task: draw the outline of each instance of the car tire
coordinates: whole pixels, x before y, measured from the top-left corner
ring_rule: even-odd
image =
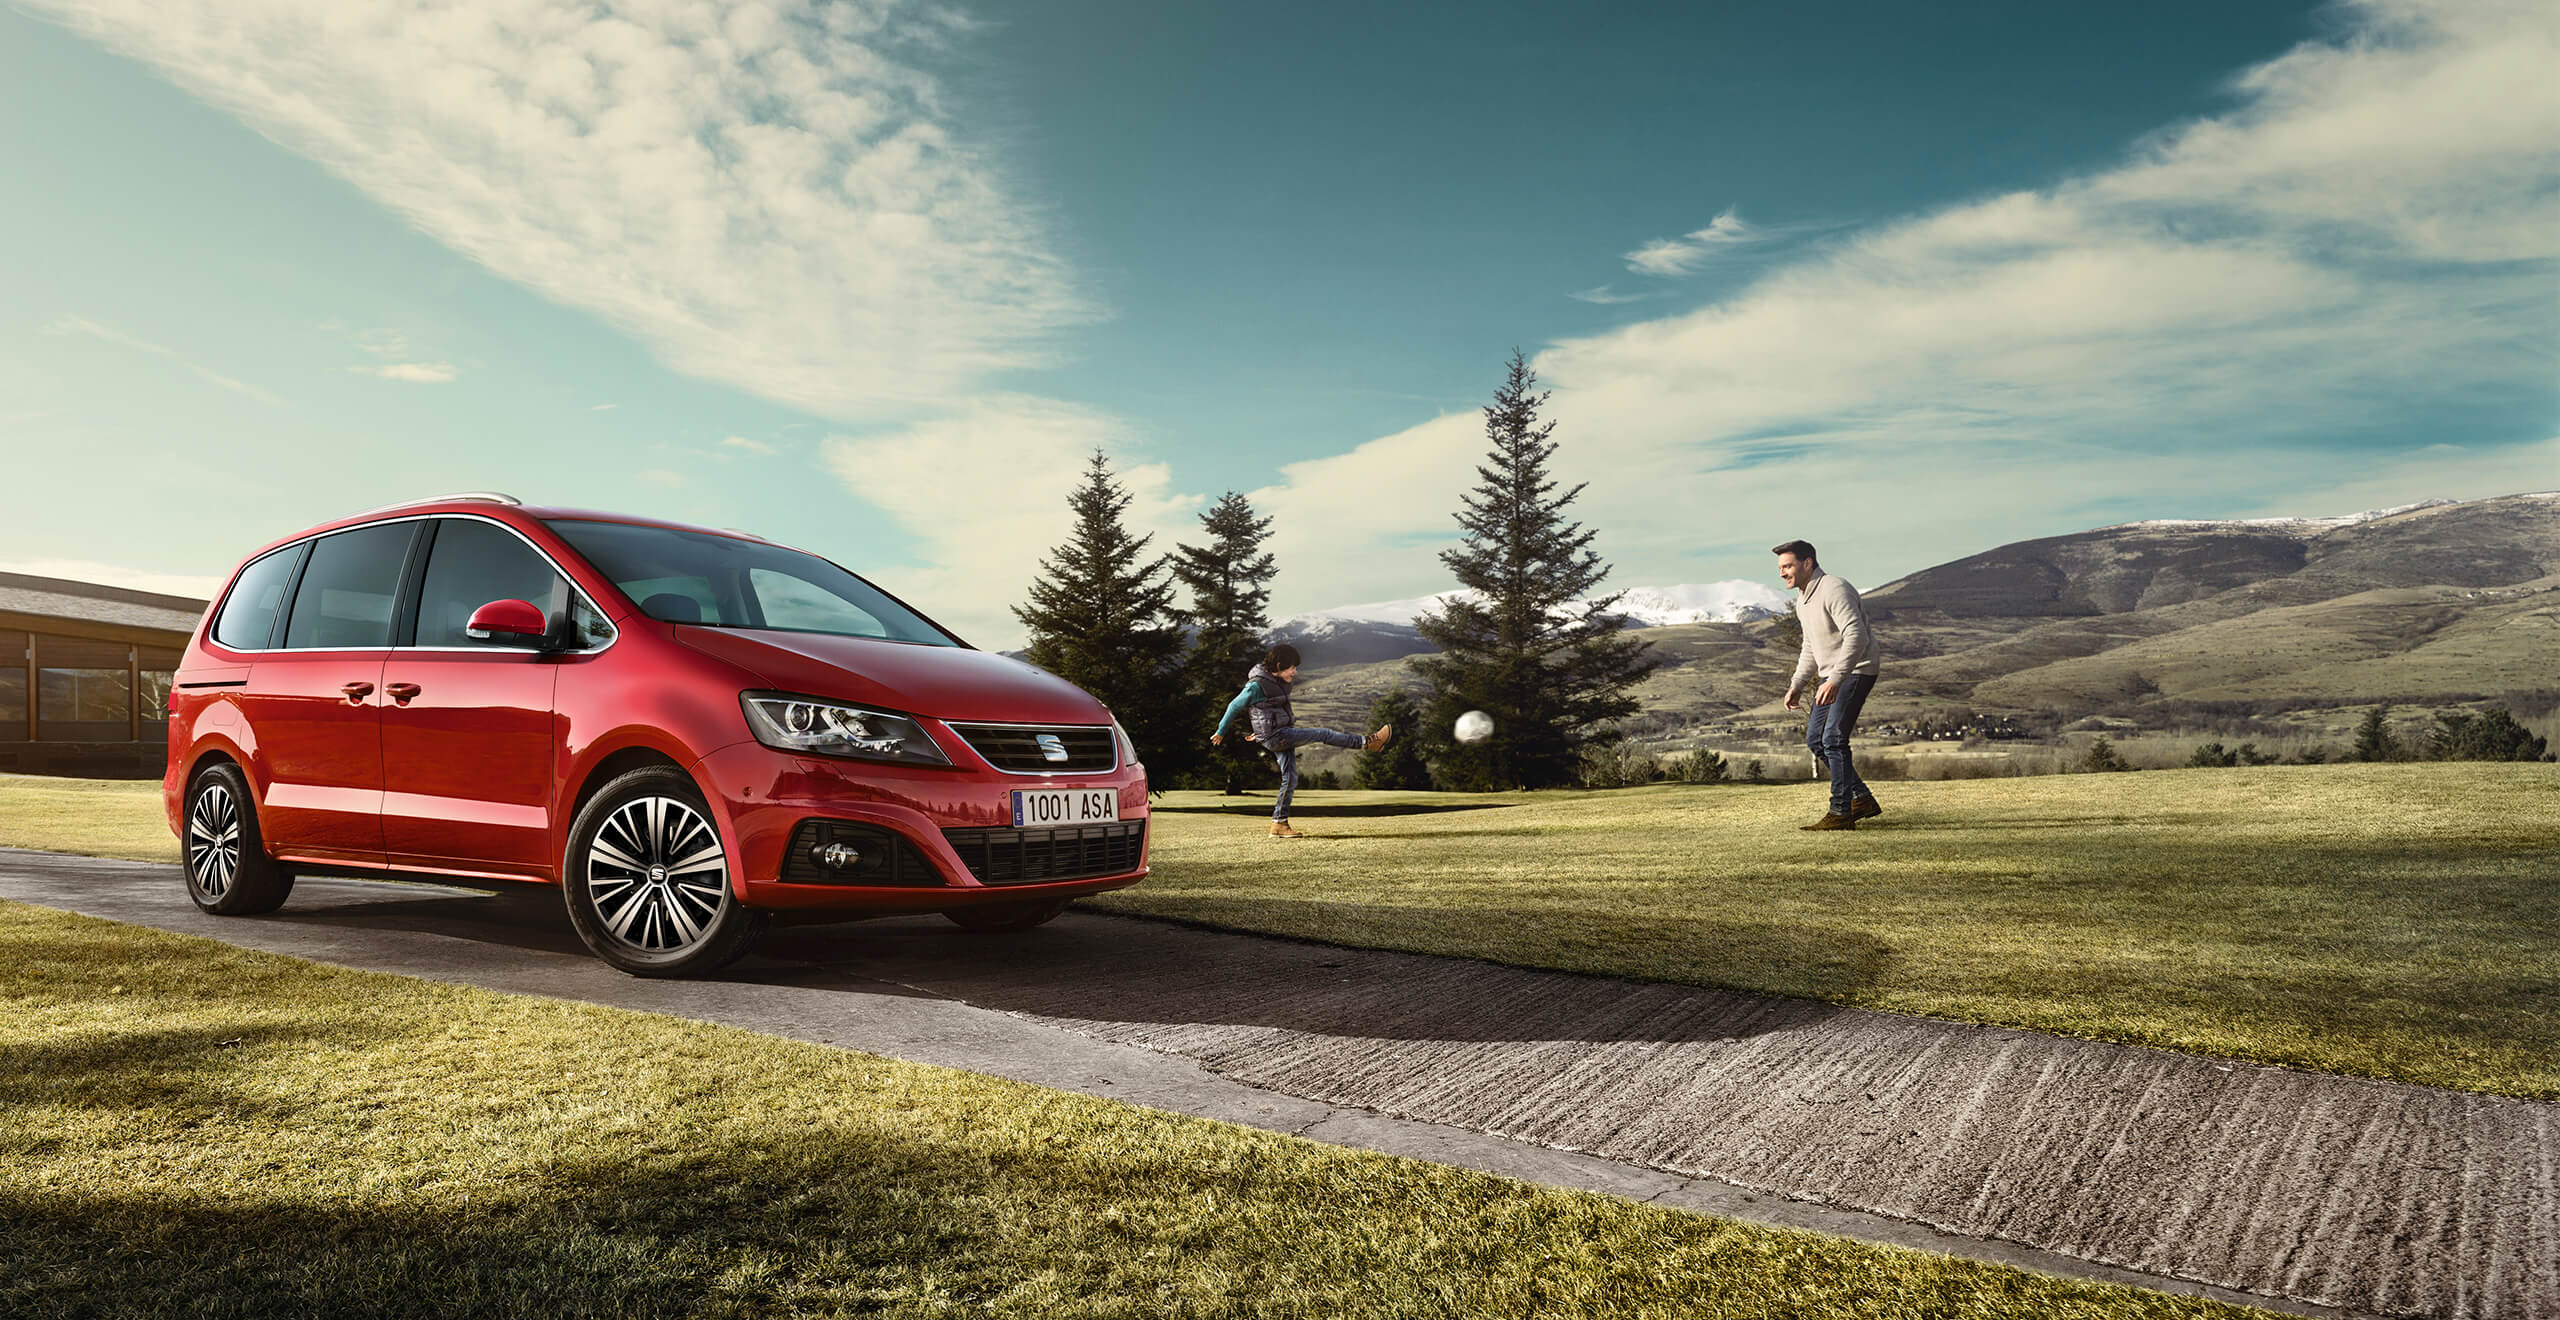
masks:
[[[1046,923],[1066,911],[1071,899],[1044,899],[974,905],[969,907],[945,910],[942,915],[955,924],[972,932],[1007,932],[1027,930]]]
[[[291,894],[295,877],[266,854],[247,778],[237,765],[225,762],[206,767],[188,784],[180,834],[183,869],[189,896],[200,910],[215,915],[259,915],[277,910]]]
[[[742,904],[734,889],[732,867],[703,794],[688,776],[673,767],[653,765],[618,776],[593,795],[572,824],[563,860],[562,887],[570,919],[589,949],[610,965],[635,976],[659,978],[705,975],[729,964],[745,953],[765,926],[765,914]]]

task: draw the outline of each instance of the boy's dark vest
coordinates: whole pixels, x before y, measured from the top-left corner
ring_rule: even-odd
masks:
[[[1291,685],[1258,664],[1249,673],[1249,681],[1259,683],[1264,699],[1249,705],[1248,712],[1255,737],[1267,744],[1275,731],[1295,726],[1290,697]]]

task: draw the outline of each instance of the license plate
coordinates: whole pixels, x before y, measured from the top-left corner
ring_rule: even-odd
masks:
[[[1043,828],[1115,822],[1119,819],[1117,788],[1098,789],[1038,790],[1016,790],[1011,793],[1013,827],[1018,828]]]

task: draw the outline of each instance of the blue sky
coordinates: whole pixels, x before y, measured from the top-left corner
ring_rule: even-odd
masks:
[[[2560,26],[2537,4],[1780,6],[1349,6],[516,3],[429,9],[383,0],[11,0],[0,4],[0,238],[17,257],[0,288],[0,567],[201,591],[250,546],[328,516],[418,494],[469,487],[746,528],[829,554],[998,646],[1085,452],[1108,448],[1137,496],[1133,517],[1169,540],[1222,490],[1243,489],[1277,519],[1282,611],[1422,595],[1449,586],[1435,556],[1482,446],[1478,407],[1517,345],[1555,390],[1561,465],[1623,586],[1770,577],[1766,545],[1803,535],[1863,585],[2003,541],[2138,518],[2314,514],[2560,486]]]

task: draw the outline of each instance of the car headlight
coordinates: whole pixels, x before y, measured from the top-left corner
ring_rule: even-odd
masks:
[[[777,693],[745,692],[740,702],[756,740],[780,750],[909,764],[948,766],[948,759],[918,721],[908,716],[831,701]]]
[[[1112,726],[1121,755],[1120,763],[1123,768],[1139,768],[1140,764],[1138,755],[1131,737],[1114,716],[1112,720]]]

